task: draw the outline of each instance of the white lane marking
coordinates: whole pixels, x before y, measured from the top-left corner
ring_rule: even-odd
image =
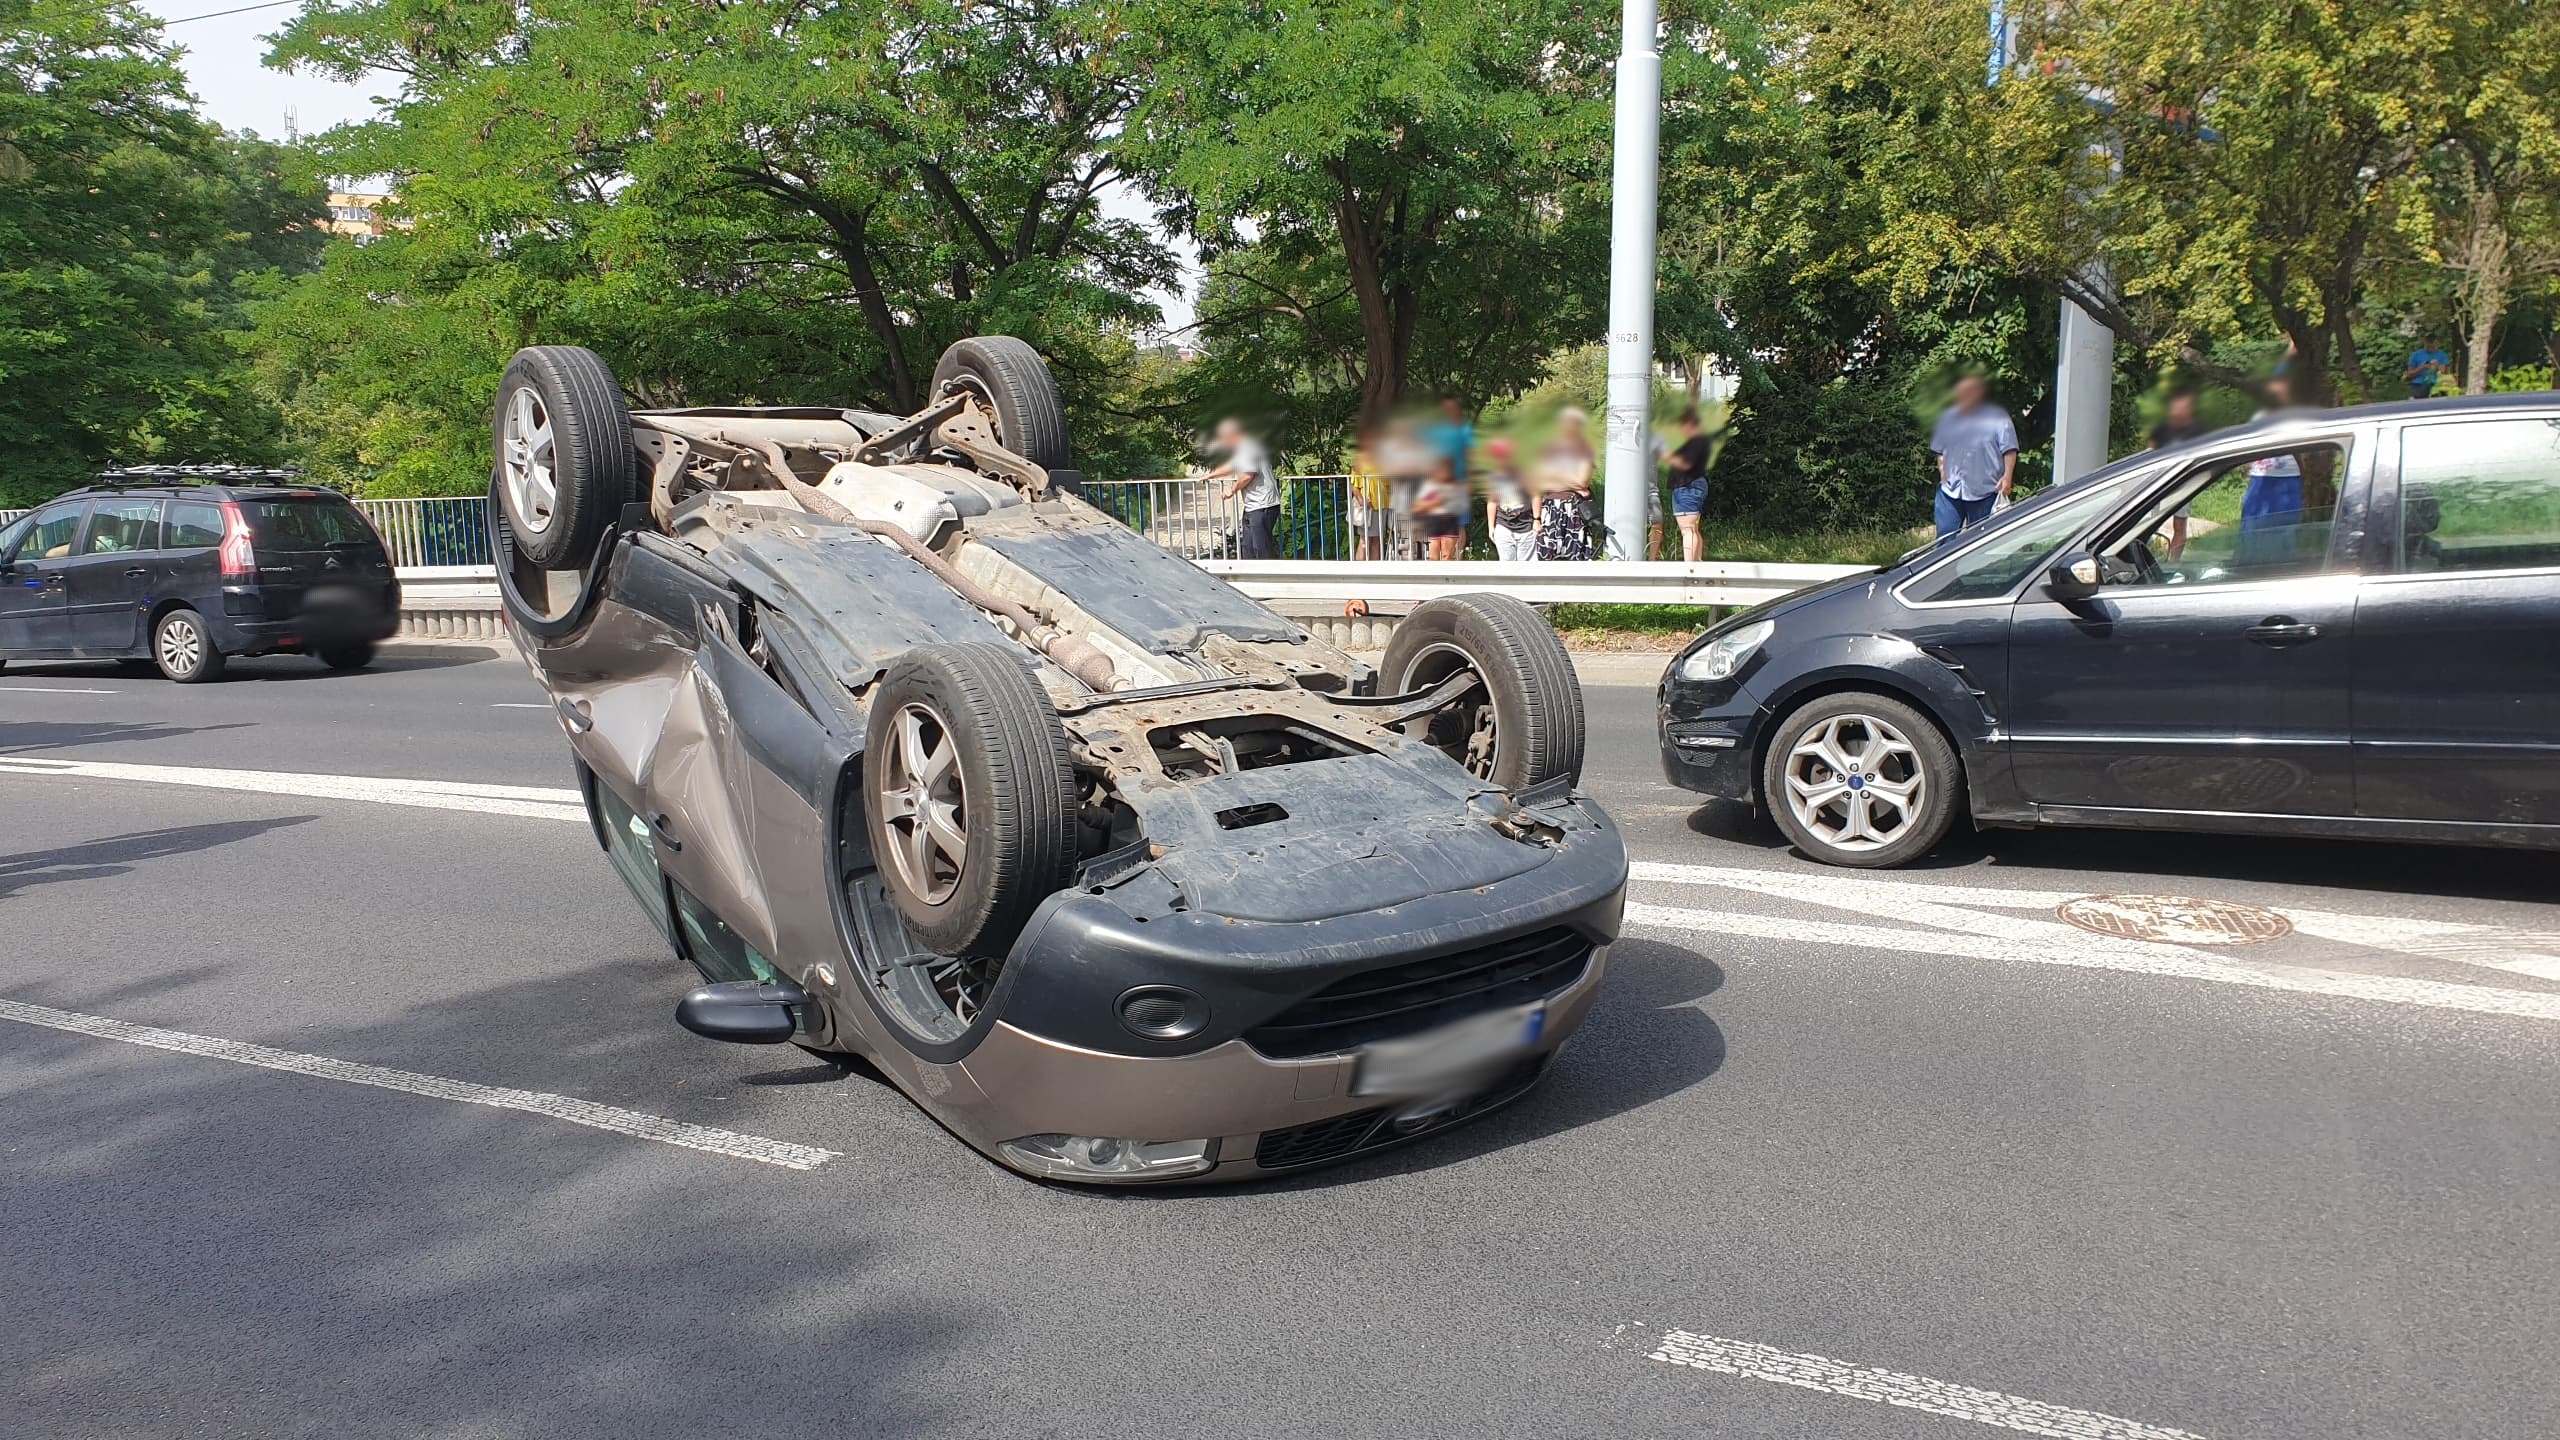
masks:
[[[2151,1425],[2103,1413],[2069,1408],[2003,1393],[1878,1368],[1854,1366],[1818,1355],[1786,1352],[1760,1344],[1671,1329],[1649,1359],[1756,1379],[2064,1440],[2201,1440],[2191,1432]]]
[[[0,690],[18,693],[55,693],[100,695],[123,693],[117,690],[97,688],[8,685],[0,685]]]
[[[2254,967],[2236,959],[2214,958],[2181,947],[2115,940],[2074,931],[2064,940],[1900,929],[1727,911],[1689,909],[1630,903],[1625,914],[1627,924],[1705,936],[1737,936],[1832,945],[1891,953],[1912,953],[2145,974],[2264,989],[2548,1021],[2560,1020],[2560,994],[2516,991],[2487,986],[2282,966]]]
[[[1895,918],[1959,929],[1985,927],[1994,919],[1947,908],[1957,906],[2049,911],[2083,893],[2040,889],[2011,889],[1761,869],[1640,862],[1631,867],[1631,879],[1671,884],[1720,886],[1870,914],[1888,911]],[[2470,922],[2438,921],[2287,906],[2268,906],[2292,922],[2297,932],[2338,942],[2560,981],[2560,935]]]
[[[88,1014],[0,999],[0,1019],[274,1070],[436,1098],[536,1114],[566,1122],[717,1155],[798,1170],[809,1170],[841,1156],[839,1152],[709,1127],[552,1094],[502,1088],[136,1024]]]
[[[546,703],[524,702],[492,702],[491,708],[522,708],[542,710],[550,710],[556,707]]]
[[[498,814],[586,823],[583,799],[575,789],[436,780],[205,768],[0,755],[0,775],[11,774],[132,781]]]

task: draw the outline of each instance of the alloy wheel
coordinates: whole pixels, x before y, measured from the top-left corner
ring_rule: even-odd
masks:
[[[927,904],[941,905],[957,890],[966,862],[968,820],[965,785],[955,740],[943,719],[926,704],[912,703],[902,708],[893,723],[895,741],[881,758],[874,796],[890,840],[885,860],[896,869],[907,891]]]
[[[553,428],[538,393],[530,386],[519,386],[509,396],[502,450],[503,471],[511,522],[524,531],[537,534],[549,529],[558,501]]]
[[[177,674],[191,673],[202,663],[204,648],[204,636],[194,621],[178,615],[163,623],[156,642],[158,659],[167,671]]]
[[[1927,800],[1928,775],[1916,747],[1896,726],[1873,716],[1854,712],[1827,717],[1800,735],[1787,755],[1782,771],[1786,803],[1795,819],[1821,843],[1839,851],[1867,851],[1895,843],[1919,820]]]

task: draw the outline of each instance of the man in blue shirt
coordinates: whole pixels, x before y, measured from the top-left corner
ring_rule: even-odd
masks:
[[[2002,408],[1988,402],[1988,381],[1979,374],[1967,374],[1956,382],[1953,404],[1938,418],[1929,447],[1938,458],[1939,482],[1935,499],[1936,534],[1941,540],[1988,517],[1999,499],[2011,495],[2019,446],[2012,419]]]
[[[2410,355],[2404,374],[2412,398],[2428,398],[2434,395],[2441,380],[2450,369],[2450,358],[2446,351],[2422,345]]]

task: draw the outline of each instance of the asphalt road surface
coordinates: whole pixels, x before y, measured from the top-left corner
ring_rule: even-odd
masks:
[[[566,746],[521,666],[395,654],[373,673],[336,677],[293,658],[237,663],[231,683],[185,689],[103,668],[11,666],[0,683],[0,1433],[12,1436],[1695,1436],[1922,1440],[2023,1433],[2101,1440],[2550,1436],[2559,1411],[2560,923],[2550,856],[2185,837],[2021,833],[1959,840],[1928,866],[1879,879],[1809,865],[1744,813],[1693,805],[1657,782],[1647,691],[1594,689],[1591,788],[1626,825],[1639,879],[1597,1012],[1539,1092],[1479,1126],[1287,1183],[1181,1193],[1044,1188],[979,1160],[883,1084],[776,1049],[725,1048],[679,1031],[670,1007],[687,982],[564,804]]]

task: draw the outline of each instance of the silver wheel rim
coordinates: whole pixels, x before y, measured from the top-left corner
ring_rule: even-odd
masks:
[[[1436,685],[1462,670],[1477,675],[1479,690],[1474,703],[1461,705],[1455,713],[1463,727],[1462,749],[1455,757],[1475,778],[1490,781],[1496,770],[1499,742],[1496,713],[1489,687],[1472,657],[1459,646],[1437,642],[1418,651],[1405,668],[1397,686],[1403,694]],[[1431,717],[1413,723],[1423,728],[1416,733],[1430,735]]]
[[[1799,736],[1785,758],[1781,778],[1790,814],[1827,849],[1868,852],[1896,842],[1915,827],[1927,800],[1928,776],[1914,745],[1896,726],[1870,715],[1850,713],[1825,718]]]
[[[162,624],[157,643],[159,661],[168,670],[179,673],[190,673],[201,663],[204,647],[203,636],[192,621],[182,618],[174,618]]]
[[[510,521],[529,534],[539,534],[549,529],[557,504],[554,437],[550,418],[537,392],[531,386],[520,386],[508,396],[501,456]]]
[[[940,716],[927,705],[915,703],[904,706],[893,719],[888,753],[881,756],[875,796],[887,841],[887,862],[895,869],[908,892],[927,904],[944,904],[958,888],[966,864],[967,822],[965,790],[954,737]]]

